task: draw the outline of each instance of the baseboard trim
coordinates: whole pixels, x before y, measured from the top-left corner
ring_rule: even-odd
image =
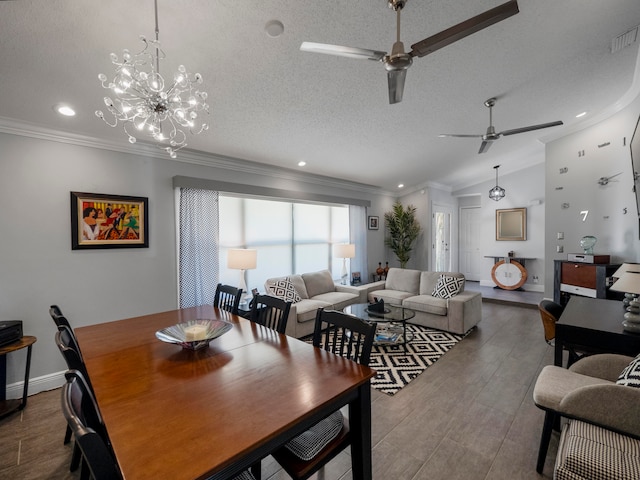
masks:
[[[65,382],[65,371],[61,371],[50,374],[29,379],[28,395],[34,395],[41,392],[55,389],[61,387]],[[6,394],[6,399],[19,399],[23,396],[24,381],[21,381],[7,385]]]

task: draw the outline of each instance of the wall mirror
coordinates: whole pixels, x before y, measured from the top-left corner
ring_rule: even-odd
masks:
[[[515,208],[511,209],[506,209],[496,210],[496,240],[511,241],[522,241],[526,240],[526,208]]]

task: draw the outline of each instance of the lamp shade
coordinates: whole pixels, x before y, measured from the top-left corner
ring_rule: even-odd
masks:
[[[612,275],[613,278],[619,278],[626,272],[640,272],[640,264],[634,263],[623,263]]]
[[[334,247],[334,256],[337,258],[355,258],[355,244],[335,244]]]
[[[255,269],[257,265],[257,251],[254,249],[231,249],[228,251],[227,266],[230,269],[238,269],[240,270]]]
[[[618,279],[610,288],[610,290],[628,293],[640,294],[640,271],[625,271]]]

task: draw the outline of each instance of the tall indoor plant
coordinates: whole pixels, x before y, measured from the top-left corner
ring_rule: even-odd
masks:
[[[414,243],[421,231],[421,227],[416,218],[416,207],[409,204],[406,208],[398,201],[393,204],[392,212],[386,212],[384,216],[388,235],[385,239],[385,245],[393,251],[400,263],[400,268],[405,268],[410,256]]]

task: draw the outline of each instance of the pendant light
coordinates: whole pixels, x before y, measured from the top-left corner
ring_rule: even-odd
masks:
[[[489,192],[489,197],[493,200],[498,201],[505,197],[505,189],[504,189],[498,185],[498,169],[501,165],[497,165],[493,167],[496,171],[496,184]]]

